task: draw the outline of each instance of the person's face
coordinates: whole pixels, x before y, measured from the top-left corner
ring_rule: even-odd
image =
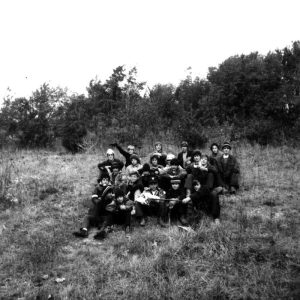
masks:
[[[153,166],[157,166],[158,164],[158,160],[155,158],[153,158],[152,161],[151,161]]]
[[[103,186],[107,186],[109,182],[108,178],[103,178],[101,181],[101,185]]]
[[[116,200],[118,203],[122,203],[124,199],[124,197],[122,196],[120,196],[116,198]]]
[[[133,154],[135,149],[133,146],[129,146],[127,149],[129,154]]]
[[[137,165],[138,161],[136,159],[132,159],[131,162],[133,166]]]
[[[182,152],[185,153],[187,152],[187,147],[185,146],[182,147]]]
[[[174,190],[178,190],[180,185],[178,184],[180,183],[172,183],[172,189]]]
[[[162,145],[161,144],[157,144],[156,143],[155,148],[157,151],[161,151],[162,147]]]
[[[194,156],[194,160],[195,162],[199,162],[200,160],[200,154],[199,156],[198,154]]]
[[[127,179],[126,175],[123,175],[121,179],[123,181],[121,182],[126,182],[127,180]]]
[[[157,183],[151,183],[150,182],[149,187],[151,190],[156,190],[157,188]]]
[[[213,145],[212,150],[213,153],[216,154],[218,153],[218,147],[215,145]]]
[[[230,151],[229,147],[224,147],[223,149],[223,153],[227,155],[227,153],[228,155]]]
[[[166,165],[169,166],[170,166],[170,164],[171,160],[166,160]]]
[[[109,154],[107,155],[108,159],[108,160],[112,161],[114,158],[114,154]]]
[[[135,174],[131,175],[130,178],[131,182],[133,182],[133,183],[137,181],[138,179],[137,175]]]
[[[195,185],[194,184],[194,189],[195,191],[199,191],[201,187],[200,183],[199,183]]]
[[[207,162],[207,157],[205,156],[206,157],[202,157],[201,160],[201,164],[204,166],[206,166],[208,161]]]

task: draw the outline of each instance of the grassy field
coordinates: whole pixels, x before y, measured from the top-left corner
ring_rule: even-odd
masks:
[[[242,176],[242,188],[236,196],[221,196],[221,226],[216,227],[208,217],[203,217],[195,228],[195,232],[187,233],[174,226],[163,230],[152,222],[143,229],[136,226],[130,239],[126,238],[124,232],[117,228],[106,240],[99,242],[91,238],[84,240],[73,238],[72,231],[77,230],[88,208],[89,200],[98,173],[96,165],[103,157],[97,154],[60,155],[48,152],[1,152],[0,157],[0,299],[48,299],[50,294],[57,299],[300,299],[299,217],[300,165],[300,150],[286,147],[278,148],[242,145],[234,150],[241,164]]]

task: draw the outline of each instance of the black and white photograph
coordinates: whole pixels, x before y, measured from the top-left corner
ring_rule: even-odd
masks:
[[[300,4],[299,0],[110,0],[0,0],[0,300],[248,300],[273,299],[300,300],[300,29],[299,20]]]

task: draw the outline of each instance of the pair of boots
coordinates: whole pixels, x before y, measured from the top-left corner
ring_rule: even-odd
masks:
[[[167,226],[167,224],[163,221],[162,217],[158,217],[157,222],[162,228],[166,228]],[[140,226],[144,227],[146,224],[146,219],[143,217],[142,217],[140,222]]]

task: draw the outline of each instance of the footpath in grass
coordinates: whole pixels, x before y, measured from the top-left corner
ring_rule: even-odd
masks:
[[[144,229],[136,226],[129,239],[118,226],[106,240],[100,242],[93,239],[93,234],[87,239],[81,240],[72,236],[72,232],[77,229],[88,208],[90,194],[97,175],[96,165],[100,158],[97,154],[65,155],[37,152],[23,152],[2,156],[1,172],[0,253],[0,299],[47,299],[50,294],[56,299],[298,299],[300,270],[299,251],[299,202],[300,174],[299,151],[292,149],[261,148],[257,146],[237,148],[242,170],[242,188],[236,196],[222,196],[221,226],[215,226],[208,217],[203,216],[192,232],[186,232],[175,226],[161,230],[152,219]]]

